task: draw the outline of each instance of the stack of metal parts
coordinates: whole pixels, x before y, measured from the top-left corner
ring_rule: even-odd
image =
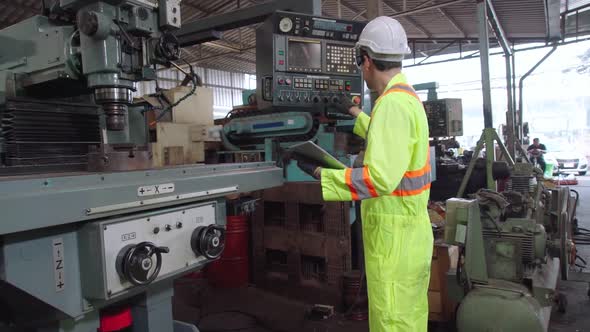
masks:
[[[91,104],[81,104],[20,99],[8,99],[1,109],[1,129],[2,137],[6,151],[4,163],[8,166],[19,166],[24,170],[31,170],[42,166],[45,171],[53,167],[62,171],[66,170],[85,169],[90,145],[100,145],[100,132],[98,106]]]
[[[293,182],[278,188],[266,190],[260,194],[261,201],[253,216],[253,273],[254,281],[257,286],[288,297],[311,303],[319,303],[339,306],[342,302],[342,276],[351,270],[351,235],[349,221],[349,203],[332,202],[328,204],[322,200],[320,184],[311,182]]]

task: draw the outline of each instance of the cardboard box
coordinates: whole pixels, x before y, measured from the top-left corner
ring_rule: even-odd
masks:
[[[196,142],[192,141],[190,133],[190,128],[194,125],[190,124],[184,124],[161,122],[156,124],[157,142],[152,143],[152,148],[154,167],[159,167],[188,164],[192,164],[204,162],[205,158],[204,147],[205,142]]]
[[[201,87],[197,87],[196,92],[173,109],[173,118],[172,122],[177,123],[185,124],[189,123],[194,125],[198,124],[213,126],[213,91],[211,88]],[[173,103],[185,96],[191,89],[191,87],[178,86],[165,92],[164,95]]]

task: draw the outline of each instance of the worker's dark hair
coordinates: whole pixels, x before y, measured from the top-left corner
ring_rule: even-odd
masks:
[[[540,139],[538,138],[534,138],[533,141],[540,141]]]
[[[393,69],[402,68],[402,63],[400,62],[395,62],[387,61],[372,59],[371,57],[366,50],[362,49],[361,50],[361,56],[366,56],[371,59],[375,66],[378,71],[387,71]]]

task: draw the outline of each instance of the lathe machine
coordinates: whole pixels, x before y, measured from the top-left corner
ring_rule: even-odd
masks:
[[[181,57],[179,43],[172,33],[180,27],[180,0],[59,0],[46,16],[35,16],[0,31],[0,151],[1,155],[0,174],[0,330],[74,332],[96,331],[109,313],[118,308],[129,308],[132,318],[132,330],[144,332],[197,331],[196,326],[172,320],[172,279],[200,268],[220,256],[224,245],[225,196],[280,185],[283,173],[271,163],[198,165],[153,169],[148,145],[147,110],[132,104],[132,92],[137,81],[156,79],[157,66],[172,64]]]

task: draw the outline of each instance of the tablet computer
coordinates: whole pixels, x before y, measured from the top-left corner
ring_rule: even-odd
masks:
[[[334,157],[326,151],[311,141],[304,142],[293,145],[286,150],[297,154],[305,158],[318,162],[322,167],[332,169],[344,169],[348,167],[343,163]]]

